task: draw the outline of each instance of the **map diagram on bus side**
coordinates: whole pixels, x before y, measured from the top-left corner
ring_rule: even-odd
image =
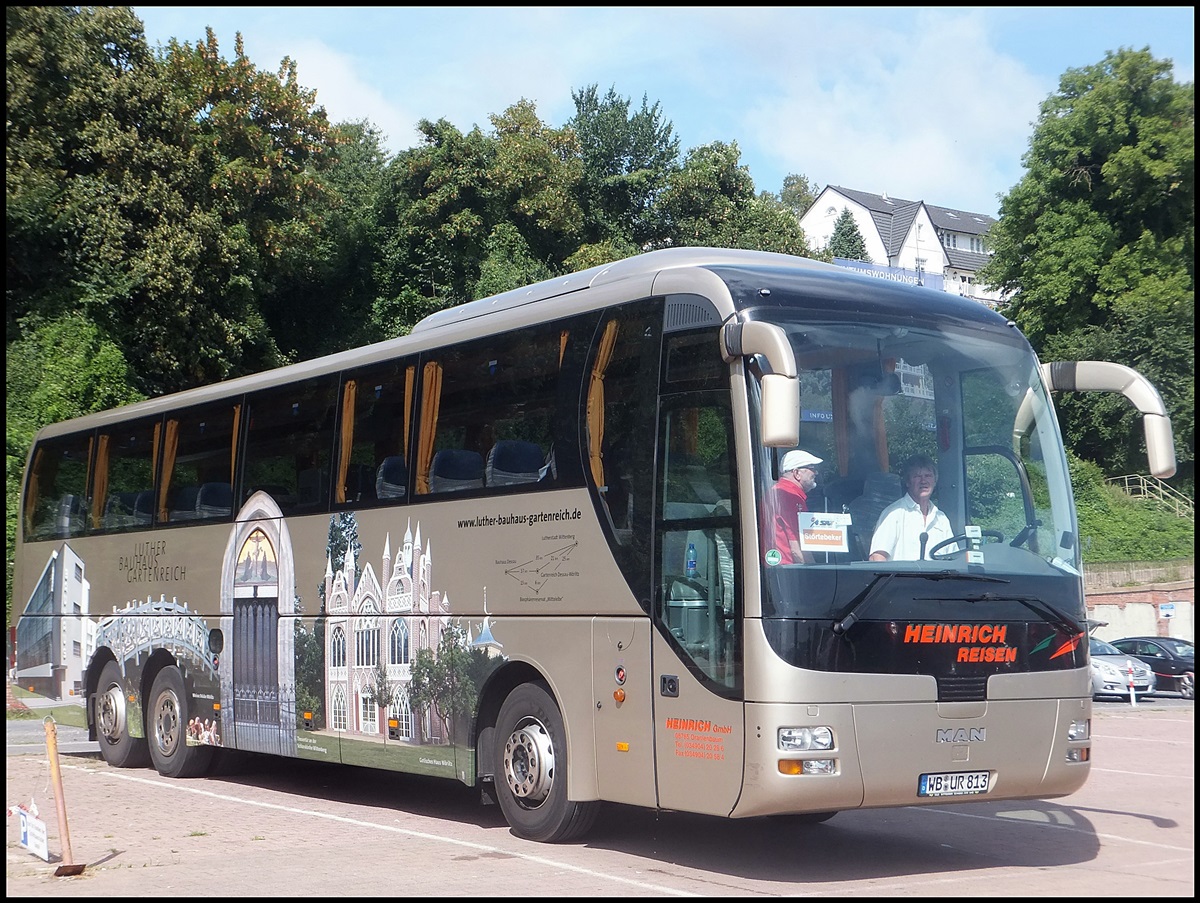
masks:
[[[563,566],[579,543],[575,542],[547,554],[538,556],[523,563],[505,569],[505,573],[515,579],[522,585],[538,593],[549,580],[554,577],[571,577],[578,576],[578,571],[564,571]]]

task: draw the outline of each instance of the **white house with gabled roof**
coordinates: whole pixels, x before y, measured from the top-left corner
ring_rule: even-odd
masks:
[[[871,264],[913,274],[914,281],[923,282],[926,275],[940,276],[943,290],[975,299],[994,308],[1004,299],[1000,292],[987,289],[977,281],[976,274],[990,258],[985,237],[996,220],[990,216],[877,194],[830,185],[825,187],[799,222],[812,247],[821,248],[828,246],[837,220],[845,209],[850,212],[863,238]],[[838,264],[850,265],[854,262],[835,260]]]

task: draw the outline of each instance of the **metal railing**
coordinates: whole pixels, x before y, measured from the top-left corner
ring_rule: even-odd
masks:
[[[1106,483],[1120,487],[1129,497],[1148,500],[1180,517],[1194,518],[1194,501],[1158,478],[1137,474],[1107,478]]]

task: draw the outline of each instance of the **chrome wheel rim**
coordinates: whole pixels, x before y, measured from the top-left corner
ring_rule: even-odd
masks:
[[[546,727],[538,720],[530,718],[522,721],[506,740],[503,758],[503,768],[505,779],[514,796],[528,808],[535,808],[543,803],[549,795],[553,786],[555,761],[552,739]]]

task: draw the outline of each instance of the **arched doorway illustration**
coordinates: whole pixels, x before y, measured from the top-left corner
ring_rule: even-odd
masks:
[[[276,503],[264,492],[253,494],[240,511],[226,549],[221,582],[222,625],[228,640],[220,663],[223,727],[239,750],[292,755],[296,752],[296,725],[294,636],[295,593],[294,558],[289,532]]]

